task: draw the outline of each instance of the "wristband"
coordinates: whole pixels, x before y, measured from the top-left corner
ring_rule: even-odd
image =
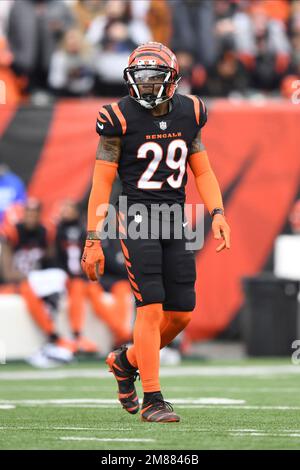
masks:
[[[210,213],[212,214],[210,214],[212,218],[217,214],[220,214],[224,216],[224,209],[220,208],[216,208]]]

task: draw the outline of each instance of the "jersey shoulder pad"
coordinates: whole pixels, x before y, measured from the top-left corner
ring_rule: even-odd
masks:
[[[99,135],[110,136],[117,136],[121,137],[122,135],[126,134],[127,128],[127,123],[123,113],[119,105],[120,103],[115,102],[108,105],[104,105],[100,110],[97,118],[96,127],[96,131]]]
[[[202,99],[199,97],[195,95],[186,95],[188,98],[192,100],[193,104],[193,108],[194,116],[196,123],[197,126],[200,130],[206,124],[208,116],[207,109]]]

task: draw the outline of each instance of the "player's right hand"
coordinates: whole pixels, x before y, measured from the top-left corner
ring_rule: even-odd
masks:
[[[100,240],[86,240],[83,254],[81,260],[81,265],[82,269],[90,280],[97,281],[99,275],[103,275],[104,271],[104,264],[105,260]]]

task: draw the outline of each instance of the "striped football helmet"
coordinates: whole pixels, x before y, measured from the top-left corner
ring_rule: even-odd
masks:
[[[180,80],[178,63],[175,54],[168,48],[162,44],[157,42],[148,42],[135,49],[129,57],[128,64],[124,71],[124,79],[129,89],[129,93],[131,97],[144,107],[150,109],[172,98]]]

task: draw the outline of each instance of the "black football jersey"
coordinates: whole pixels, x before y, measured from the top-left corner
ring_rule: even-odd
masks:
[[[18,223],[15,227],[12,238],[8,237],[7,241],[9,242],[13,251],[13,263],[16,269],[25,275],[29,274],[33,270],[44,269],[46,260],[45,259],[48,243],[46,229],[41,224],[32,230],[27,229],[23,223]]]
[[[56,247],[57,264],[68,273],[70,277],[84,277],[81,269],[80,262],[85,240],[86,233],[80,221],[64,222],[63,221],[58,224],[55,243]]]
[[[148,205],[154,203],[183,204],[185,200],[185,187],[187,180],[187,159],[190,153],[191,146],[199,131],[205,124],[207,120],[207,111],[203,102],[198,96],[187,96],[175,94],[171,101],[171,109],[167,114],[157,117],[153,116],[150,110],[144,108],[129,96],[123,98],[117,103],[103,106],[100,110],[96,125],[97,134],[107,136],[118,136],[122,138],[121,155],[118,170],[123,189],[121,194],[128,197],[128,203],[142,203]]]

